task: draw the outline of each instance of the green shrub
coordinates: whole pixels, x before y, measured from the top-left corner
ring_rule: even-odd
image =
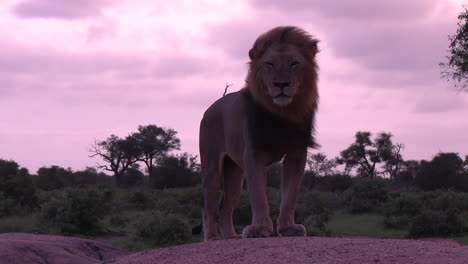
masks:
[[[127,200],[131,208],[134,208],[143,210],[154,207],[154,202],[150,193],[149,192],[141,191],[134,191],[127,194]]]
[[[332,208],[328,207],[324,202],[325,201],[323,193],[318,192],[314,191],[304,192],[300,193],[296,207],[296,218],[297,222],[304,222],[307,217],[311,216],[315,217],[319,216],[324,217],[327,219],[324,221],[328,221],[331,216]]]
[[[413,218],[412,222],[411,222],[408,234],[412,237],[418,237],[441,236],[454,235],[463,232],[464,225],[462,220],[460,216],[453,210],[447,212],[439,211],[425,210],[420,214]]]
[[[424,192],[422,198],[425,207],[429,209],[437,211],[438,209],[443,211],[447,210],[452,209],[458,212],[465,211],[463,210],[468,210],[468,194],[461,192],[456,192],[452,190],[436,190],[438,191]]]
[[[111,226],[119,228],[123,228],[127,226],[127,225],[130,221],[131,220],[127,217],[122,215],[114,215],[110,217],[109,222]]]
[[[9,216],[13,214],[16,211],[17,207],[17,203],[14,199],[7,196],[1,192],[0,193],[0,218]]]
[[[383,221],[384,226],[388,228],[392,228],[396,229],[403,228],[409,225],[411,219],[412,218],[406,215],[400,215],[396,216],[390,215],[391,216],[386,216]]]
[[[322,191],[337,192],[343,192],[349,188],[353,185],[353,181],[351,177],[347,175],[343,175],[338,174],[334,175],[329,175],[321,177],[316,177],[316,182],[315,184],[316,188]]]
[[[351,188],[346,191],[345,196],[346,202],[349,212],[354,213],[366,213],[374,211],[382,205],[386,201],[387,197],[387,185],[385,180],[381,179],[372,179],[364,178],[356,182]]]
[[[251,224],[251,216],[252,218],[250,202],[248,193],[244,191],[244,192],[241,193],[241,196],[237,207],[235,208],[233,216],[233,221],[236,226],[244,227],[245,226]],[[239,231],[241,230],[236,230]]]
[[[328,227],[327,224],[330,219],[330,215],[326,213],[316,215],[312,215],[306,218],[304,222],[304,226],[306,227],[308,236],[331,236],[332,232],[331,231]]]
[[[191,237],[191,231],[187,219],[180,215],[171,213],[163,212],[156,210],[145,214],[140,217],[135,224],[135,229],[134,233],[135,239],[142,239],[147,244],[154,246],[159,246],[178,245],[187,242]]]
[[[107,191],[100,191],[93,189],[86,190],[74,189],[66,189],[64,190],[55,192],[49,196],[47,201],[42,204],[38,220],[38,227],[41,231],[49,233],[70,234],[78,234],[89,235],[101,232],[100,220],[109,211],[109,202],[112,197]]]
[[[403,228],[408,226],[413,217],[419,213],[422,209],[423,204],[420,193],[404,193],[397,193],[390,195],[387,201],[383,207],[382,212],[385,217],[383,222],[386,227],[393,228]]]

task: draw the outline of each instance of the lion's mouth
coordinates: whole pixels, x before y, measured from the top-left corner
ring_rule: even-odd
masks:
[[[291,97],[283,93],[281,93],[273,97],[273,102],[278,105],[284,107],[290,104],[292,100]]]
[[[274,97],[275,99],[280,98],[287,98],[291,97],[283,93],[281,93],[279,94]]]

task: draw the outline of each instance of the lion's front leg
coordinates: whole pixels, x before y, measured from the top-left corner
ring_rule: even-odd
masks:
[[[305,148],[304,150],[287,154],[283,162],[283,167],[281,181],[281,197],[282,197],[279,217],[277,221],[277,231],[280,236],[306,236],[306,230],[304,226],[299,224],[295,224],[294,217],[297,199],[303,176],[307,155],[307,151]]]
[[[268,237],[274,234],[273,223],[269,215],[269,210],[266,192],[266,179],[265,166],[259,161],[259,157],[254,157],[254,155],[246,155],[245,160],[245,167],[246,177],[252,212],[252,224],[245,227],[242,234],[244,238],[261,237]]]

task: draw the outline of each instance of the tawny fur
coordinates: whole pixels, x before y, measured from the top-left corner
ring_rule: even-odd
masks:
[[[244,228],[242,237],[266,237],[274,234],[273,223],[270,217],[266,192],[266,180],[265,167],[283,159],[281,186],[282,199],[276,229],[277,233],[282,236],[304,236],[306,231],[303,226],[295,223],[294,213],[307,155],[307,148],[317,146],[313,137],[315,114],[318,103],[316,54],[318,41],[301,29],[294,27],[277,27],[265,33],[258,38],[249,53],[250,61],[248,74],[246,80],[246,87],[239,91],[228,94],[211,105],[205,113],[200,126],[200,153],[203,182],[203,228],[205,240],[219,239],[217,228],[217,216],[219,216],[219,225],[224,238],[234,238],[241,237],[234,230],[232,216],[242,190],[244,177],[246,177],[252,211],[252,224]],[[222,191],[222,202],[218,212],[218,202]]]

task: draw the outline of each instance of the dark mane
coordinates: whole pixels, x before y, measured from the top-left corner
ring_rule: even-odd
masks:
[[[246,88],[242,91],[248,108],[248,124],[251,141],[255,149],[267,152],[284,153],[293,150],[301,149],[305,147],[309,147],[314,148],[318,146],[313,136],[314,131],[313,122],[313,115],[301,124],[294,123],[286,119],[272,113],[254,101],[250,93]]]
[[[254,101],[261,105],[270,112],[289,120],[298,123],[302,123],[308,120],[313,120],[318,104],[318,91],[317,87],[318,71],[318,67],[314,57],[318,51],[317,46],[318,40],[314,38],[302,29],[290,26],[276,27],[258,37],[249,53],[250,60],[249,67],[249,71],[246,80],[246,89],[249,89]],[[301,88],[295,98],[295,102],[287,107],[280,107],[274,104],[268,94],[265,86],[262,81],[261,63],[257,63],[259,59],[266,50],[275,43],[287,43],[296,46],[307,61],[307,72],[303,77]]]

